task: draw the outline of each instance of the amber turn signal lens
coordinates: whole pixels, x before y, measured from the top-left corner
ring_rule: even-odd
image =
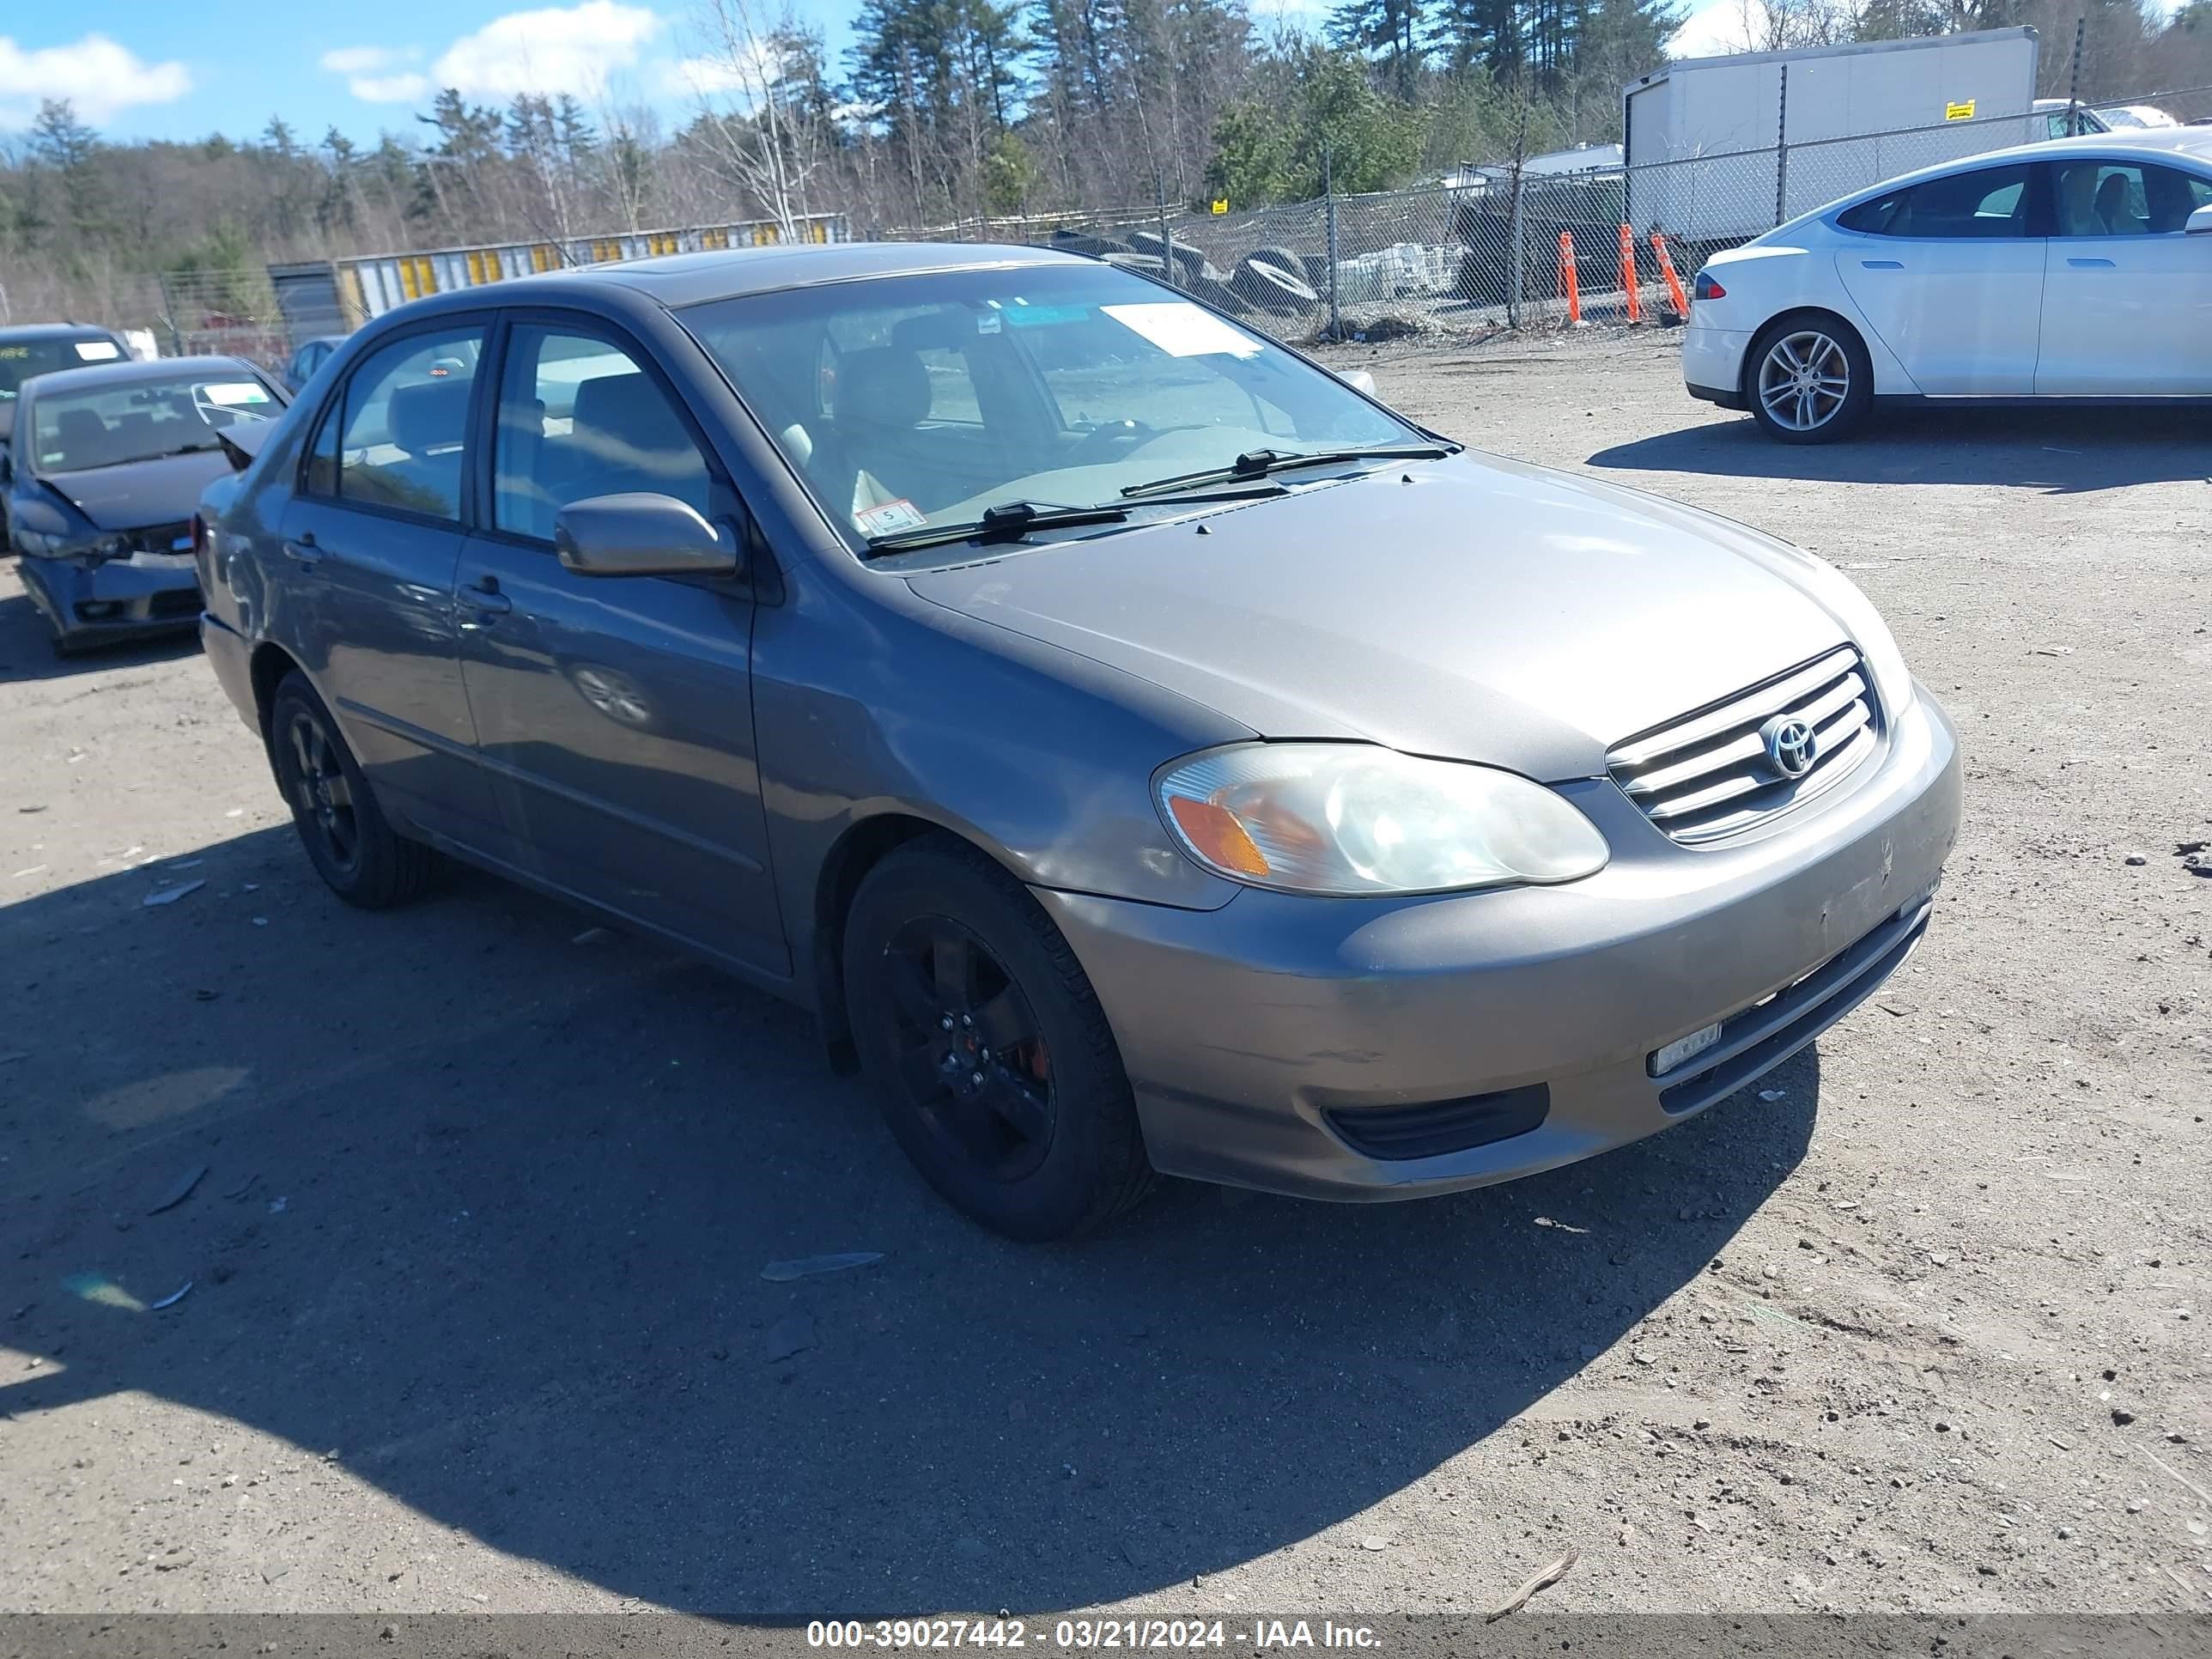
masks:
[[[1167,804],[1177,826],[1200,855],[1220,869],[1255,877],[1268,876],[1271,866],[1233,812],[1212,802],[1178,795],[1170,797]]]

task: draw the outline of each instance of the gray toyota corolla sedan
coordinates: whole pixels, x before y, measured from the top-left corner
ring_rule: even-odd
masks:
[[[1132,1202],[1155,1170],[1324,1198],[1392,1199],[1499,1182],[1635,1140],[1738,1091],[1844,1016],[1921,938],[1960,812],[1954,734],[1865,599],[1829,565],[1729,521],[1595,481],[1463,452],[1291,351],[1139,275],[1077,257],[1009,248],[872,245],[676,257],[531,279],[417,301],[356,333],[241,472],[203,504],[206,653],[269,756],[313,861],[343,899],[384,907],[422,887],[436,848],[668,938],[817,1012],[835,1055],[866,1068],[897,1139],[941,1194],[984,1224],[1024,1239],[1072,1235]]]

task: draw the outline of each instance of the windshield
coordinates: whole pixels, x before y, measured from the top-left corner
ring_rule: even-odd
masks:
[[[1423,435],[1285,349],[1154,284],[1108,265],[1068,264],[954,271],[836,283],[715,301],[687,309],[683,320],[726,373],[830,514],[857,541],[977,521],[989,507],[1017,501],[1080,508],[1123,502],[1125,491],[1164,479],[1234,468],[1239,457],[1267,451],[1278,456],[1422,443]]]
[[[9,342],[0,339],[0,403],[15,400],[21,382],[33,376],[97,362],[123,360],[125,354],[114,341],[103,335],[76,338],[64,337]]]
[[[134,380],[117,386],[35,396],[30,406],[33,431],[27,452],[35,471],[52,474],[131,464],[175,453],[217,447],[216,429],[240,422],[274,418],[282,406],[265,383],[241,368],[153,380]]]

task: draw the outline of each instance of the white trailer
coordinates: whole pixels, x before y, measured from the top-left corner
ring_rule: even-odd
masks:
[[[1624,89],[1628,219],[1643,233],[1656,228],[1686,243],[1740,241],[1852,191],[1916,168],[2048,136],[2048,119],[2035,113],[2039,43],[2034,28],[2014,27],[1930,38],[1682,60],[1642,78]]]

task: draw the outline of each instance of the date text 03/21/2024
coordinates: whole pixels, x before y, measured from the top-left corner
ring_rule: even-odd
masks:
[[[1382,1644],[1371,1627],[1324,1620],[1261,1620],[1235,1624],[1218,1619],[1061,1619],[1050,1626],[1002,1616],[995,1619],[934,1618],[884,1620],[814,1620],[805,1628],[809,1647],[834,1649],[924,1650],[974,1647],[1056,1649],[1060,1650],[1216,1649],[1231,1646],[1261,1650],[1310,1648],[1374,1650]]]

